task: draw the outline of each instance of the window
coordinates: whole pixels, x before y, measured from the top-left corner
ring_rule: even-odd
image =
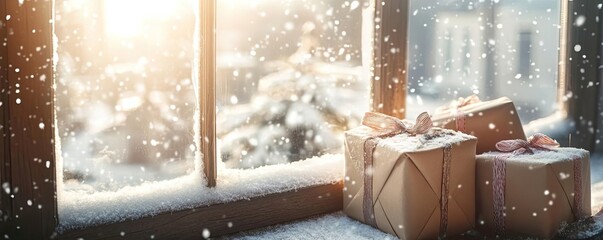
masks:
[[[409,114],[416,115],[425,109],[434,109],[460,97],[476,94],[482,99],[491,99],[506,96],[514,100],[523,123],[549,116],[559,109],[557,102],[558,54],[560,27],[560,1],[441,1],[429,0],[412,2],[411,7],[409,44]],[[540,94],[529,94],[537,90]]]
[[[364,107],[348,114],[332,104],[368,105],[368,80],[361,78],[360,53],[359,39],[352,44],[346,33],[352,25],[341,24],[341,30],[324,28],[343,16],[327,20],[309,18],[309,6],[291,6],[290,20],[299,20],[291,24],[300,26],[277,26],[292,32],[283,38],[282,50],[274,51],[275,43],[261,43],[273,39],[261,37],[259,44],[248,41],[251,46],[239,45],[227,39],[247,39],[249,37],[221,38],[222,30],[226,34],[269,36],[272,30],[260,31],[268,22],[259,22],[253,14],[248,22],[258,22],[258,28],[246,33],[239,28],[218,26],[217,43],[226,50],[210,60],[218,63],[216,73],[227,72],[236,78],[239,72],[248,72],[243,80],[252,83],[239,85],[236,79],[217,79],[216,87],[230,86],[223,91],[230,91],[228,102],[198,99],[195,92],[200,84],[195,72],[212,72],[213,68],[199,69],[195,62],[199,57],[195,43],[196,1],[183,0],[170,3],[148,2],[140,13],[134,14],[122,11],[124,6],[136,7],[142,3],[138,0],[120,1],[107,0],[91,2],[56,0],[55,4],[56,64],[55,111],[57,123],[57,160],[58,178],[63,180],[57,183],[59,232],[119,221],[125,218],[136,218],[203,205],[220,203],[339,181],[342,177],[339,170],[342,155],[317,158],[321,155],[341,151],[343,130],[358,123]],[[219,139],[230,140],[229,151],[219,152],[228,168],[218,166],[214,189],[207,188],[201,170],[199,136],[209,128],[199,128],[199,105],[217,110],[219,120],[216,129]],[[217,9],[233,15],[216,18],[227,21],[250,11],[250,6],[239,10],[234,7],[246,5],[223,2]],[[348,5],[337,6],[344,13],[353,12],[357,18],[349,20],[360,22],[363,7]],[[265,76],[283,73],[289,78],[284,81],[295,84],[280,88],[283,78],[273,82]],[[279,163],[289,163],[307,159],[300,163],[246,171],[237,170]],[[347,54],[344,48],[337,49],[340,60],[328,56],[335,53],[336,41],[350,48]],[[277,68],[275,73],[263,69],[279,63],[292,65]],[[285,54],[299,56],[297,60],[278,62]],[[231,62],[241,56],[253,60],[247,68],[244,61]],[[331,34],[316,35],[318,26]],[[295,85],[299,74],[307,83]],[[267,2],[258,8],[267,8],[275,2]],[[264,61],[265,56],[254,57],[255,53],[272,57]],[[356,60],[353,66],[347,66],[353,56]],[[297,19],[298,15],[307,15],[307,19]],[[332,46],[324,47],[317,45],[324,42]],[[249,135],[244,135],[251,130],[259,130]],[[250,54],[242,55],[239,48]]]
[[[362,14],[367,11],[368,2],[350,1],[312,1],[308,2],[287,0],[241,1],[217,1],[217,121],[218,155],[225,168],[242,169],[256,168],[261,166],[293,162],[323,155],[343,152],[343,131],[358,125],[363,114],[368,108],[369,81],[362,60]],[[247,27],[241,28],[242,22]]]
[[[54,11],[55,55],[57,59],[55,67],[55,111],[57,135],[57,173],[59,232],[84,226],[95,225],[167,210],[191,203],[181,200],[188,197],[186,191],[173,191],[177,189],[201,188],[204,184],[200,175],[200,160],[198,136],[199,122],[194,72],[196,55],[195,46],[196,2],[187,0],[172,1],[168,3],[161,1],[146,1],[144,6],[137,0],[114,0],[92,1],[56,0]],[[134,202],[129,201],[132,197],[147,203],[144,210]],[[169,183],[180,186],[170,191],[165,185]],[[171,200],[171,204],[166,206],[162,202]],[[141,8],[133,13],[127,9]]]
[[[109,0],[92,2],[68,0],[56,0],[55,5],[55,31],[57,43],[56,87],[55,91],[57,127],[59,134],[65,191],[113,191],[128,186],[135,186],[144,182],[171,179],[193,172],[196,146],[193,140],[195,133],[195,113],[197,108],[193,78],[194,43],[193,39],[195,23],[194,6],[193,1],[175,1],[166,5],[153,0],[140,12],[123,11],[139,6],[139,2],[134,0],[124,1]],[[147,51],[150,49],[161,49],[157,51]]]
[[[375,20],[367,33],[362,33],[374,38],[368,40],[373,61],[372,67],[366,74],[371,76],[369,83],[372,109],[399,117],[410,116],[420,109],[431,109],[431,105],[436,105],[477,90],[489,97],[497,96],[506,82],[493,80],[499,77],[510,79],[512,84],[527,89],[529,84],[535,84],[547,74],[559,77],[560,81],[554,82],[555,77],[546,77],[551,84],[537,90],[529,90],[528,94],[537,91],[548,101],[534,103],[538,107],[521,106],[536,119],[558,110],[564,122],[550,122],[543,126],[545,130],[570,123],[571,128],[559,132],[560,136],[573,134],[571,145],[595,150],[595,134],[600,134],[598,92],[599,94],[597,53],[600,48],[600,26],[595,17],[600,15],[600,5],[596,2],[584,0],[561,1],[559,8],[550,7],[551,11],[543,15],[537,10],[521,11],[529,19],[512,25],[497,17],[518,14],[520,2],[475,1],[484,5],[464,1],[458,3],[451,1],[436,3],[429,1],[392,1],[376,0],[368,2],[374,5],[374,10],[365,12],[363,17]],[[341,209],[341,183],[332,184],[322,181],[318,186],[304,187],[284,192],[279,188],[262,196],[254,195],[245,200],[207,206],[190,205],[185,209],[157,213],[153,217],[141,215],[136,219],[124,218],[120,223],[108,223],[59,233],[55,232],[61,217],[58,213],[56,195],[61,179],[57,173],[56,156],[58,143],[54,133],[71,135],[86,129],[74,123],[78,116],[71,113],[78,110],[72,106],[79,106],[60,99],[62,94],[73,94],[61,91],[75,86],[68,84],[61,86],[61,81],[70,81],[62,78],[87,73],[106,74],[107,69],[117,72],[110,62],[88,67],[85,59],[74,65],[75,73],[53,68],[54,49],[53,26],[57,32],[59,58],[62,52],[60,39],[75,33],[59,33],[62,19],[54,18],[53,4],[59,12],[60,1],[8,1],[0,6],[2,25],[0,33],[5,41],[0,47],[0,91],[7,94],[1,94],[0,121],[2,136],[0,143],[0,155],[5,156],[0,167],[0,176],[3,190],[0,196],[2,213],[9,222],[2,222],[2,232],[7,232],[16,238],[46,238],[53,235],[62,238],[88,238],[129,236],[133,238],[162,237],[195,237],[227,233]],[[208,185],[216,185],[216,189],[210,189],[212,196],[223,197],[240,196],[236,189],[226,193],[217,191],[245,172],[237,167],[230,169],[231,178],[216,179],[217,160],[222,158],[214,141],[220,130],[215,127],[222,113],[227,111],[225,106],[238,107],[251,100],[253,80],[246,82],[247,71],[266,71],[260,67],[256,69],[233,69],[228,64],[220,65],[221,54],[232,50],[246,52],[251,49],[243,48],[222,50],[214,35],[216,1],[199,1],[197,20],[200,24],[196,41],[200,45],[198,58],[194,59],[191,68],[193,73],[171,69],[177,72],[172,74],[162,73],[178,79],[180,75],[194,79],[195,75],[199,75],[200,83],[193,91],[199,91],[195,101],[206,104],[199,104],[199,136],[199,148],[204,155],[202,166]],[[532,80],[514,79],[519,70],[517,50],[521,44],[516,33],[527,30],[526,25],[534,25],[532,21],[537,21],[536,30],[532,30],[531,40],[530,63]],[[534,48],[545,34],[544,29],[555,32],[560,31],[560,41],[549,49],[548,41],[540,50],[546,49],[546,53],[556,52],[560,45],[559,57],[554,62],[560,66],[551,69],[538,65],[554,58],[547,54],[547,60],[542,62]],[[372,60],[365,55],[358,55],[354,49],[344,49],[341,57],[345,59],[348,53],[354,61],[348,66],[353,68],[364,64],[364,59]],[[174,140],[173,135],[158,135],[147,142],[147,150],[155,154],[160,151],[155,149],[160,141]],[[349,14],[366,6],[364,1],[344,1],[340,9],[350,9]],[[321,9],[326,14],[330,9],[328,5],[317,5],[313,7],[311,1],[305,1],[299,9],[310,9],[309,16],[316,15],[311,9]],[[220,77],[231,78],[225,82],[240,81],[237,88],[221,87],[214,80]],[[499,38],[498,24],[502,24],[502,30],[512,30],[510,25],[518,28],[512,31],[516,35],[505,40]],[[483,32],[473,30],[479,16],[491,25],[485,27]],[[186,91],[181,81],[165,81],[156,84],[175,88],[181,83],[181,91]],[[167,61],[172,55],[163,56],[159,48],[154,51],[127,55],[135,56],[160,54]],[[127,35],[136,34],[127,30],[131,25],[122,23],[116,33]],[[135,97],[129,102],[125,101],[120,111],[140,103]],[[323,56],[329,64],[337,63],[339,55]],[[151,66],[153,57],[147,57],[147,61],[133,61],[147,67]],[[438,54],[451,57],[450,61],[439,61],[433,58]],[[479,38],[494,33],[494,44]],[[561,19],[556,27],[549,28],[545,22]],[[348,12],[334,9],[331,14],[347,16]],[[87,48],[83,46],[71,46],[82,53],[86,53]],[[163,156],[168,156],[175,151],[170,144]],[[424,31],[420,28],[442,29],[436,37],[433,30]],[[187,55],[186,51],[181,59],[179,54],[175,60],[187,62]],[[182,110],[176,117],[180,119],[186,116],[188,110]],[[275,212],[274,216],[267,218],[260,211]],[[255,52],[257,57],[251,61],[259,61],[262,56],[258,48]],[[555,99],[559,100],[561,108],[550,106]],[[145,44],[153,44],[161,39],[149,39]],[[252,41],[253,46],[267,47],[259,42]],[[276,71],[268,71],[254,76],[265,76]],[[188,149],[178,156],[191,156]],[[287,31],[287,22],[277,24]],[[93,12],[83,11],[75,14],[90,14],[94,16]],[[465,75],[464,81],[453,81],[455,74],[459,80]],[[501,62],[494,61],[504,55],[506,59]],[[512,71],[497,71],[498,66]],[[545,1],[532,1],[528,4],[539,4]],[[162,11],[170,12],[168,7],[161,6]],[[174,189],[176,185],[168,185],[164,189]],[[55,107],[61,107],[56,113],[57,120],[55,124]],[[470,69],[457,72],[464,65]],[[346,34],[360,34],[356,32],[346,30]],[[289,51],[297,51],[298,47],[289,47]],[[302,29],[298,23],[293,23],[296,29]],[[71,1],[74,6],[84,1]],[[486,50],[480,49],[481,43],[485,43]],[[516,102],[529,103],[516,97]],[[204,179],[199,171],[196,179]],[[147,137],[157,133],[149,130]],[[124,146],[116,146],[112,149],[128,148]],[[260,14],[264,11],[255,10],[251,12]],[[141,75],[133,74],[132,81]],[[529,14],[541,15],[542,19],[535,17]],[[102,61],[95,57],[88,61]],[[218,11],[217,25],[221,24]],[[107,110],[118,112],[117,107]],[[597,51],[584,51],[584,49],[597,49]],[[232,61],[239,60],[236,53]],[[103,94],[98,90],[90,94]],[[110,101],[113,97],[108,97],[102,101]],[[459,29],[451,24],[453,19]],[[199,69],[195,70],[194,64],[199,64]],[[226,37],[224,41],[237,39]],[[152,119],[162,116],[146,116]],[[91,41],[93,45],[96,39],[85,39]],[[158,30],[161,24],[153,25]],[[350,27],[358,31],[357,25]],[[156,146],[150,142],[154,138]],[[233,151],[225,151],[232,156]],[[329,62],[332,56],[336,61]],[[338,55],[339,49],[333,48]],[[474,19],[469,22],[462,19]],[[151,85],[144,89],[153,89]],[[485,59],[480,59],[485,52]],[[127,98],[132,95],[122,94]],[[421,39],[415,42],[414,37]],[[127,57],[121,60],[130,61]],[[446,15],[449,20],[446,25]],[[169,199],[165,198],[169,206]],[[460,83],[461,87],[454,85]]]
[[[15,62],[24,66],[12,69],[16,73],[26,72],[25,78],[35,78],[42,83],[21,83],[21,78],[8,78],[7,86],[17,86],[7,102],[14,102],[18,109],[31,107],[35,114],[7,112],[8,116],[17,118],[39,118],[33,130],[44,133],[32,139],[34,145],[42,138],[47,149],[32,152],[33,158],[49,176],[22,173],[22,183],[37,189],[37,181],[47,183],[46,194],[22,195],[16,193],[25,188],[12,176],[3,189],[9,197],[24,201],[25,208],[15,208],[14,223],[9,229],[18,236],[43,237],[59,234],[63,237],[74,236],[94,236],[95,232],[86,229],[107,229],[103,234],[124,235],[124,222],[113,228],[111,223],[132,219],[143,221],[174,218],[185,219],[188,209],[201,212],[198,217],[212,219],[217,213],[225,221],[236,219],[233,223],[213,221],[206,227],[220,233],[257,225],[257,213],[239,214],[241,208],[283,211],[300,208],[279,218],[263,220],[263,225],[338,209],[341,194],[340,171],[333,170],[315,174],[309,169],[324,168],[322,161],[313,161],[314,165],[295,166],[259,170],[252,172],[230,171],[222,177],[221,184],[213,190],[202,185],[215,185],[215,177],[201,175],[196,139],[200,140],[205,162],[216,164],[211,152],[203,150],[215,141],[211,138],[213,101],[203,101],[216,92],[210,90],[215,56],[212,52],[214,2],[201,2],[200,16],[195,14],[196,1],[178,1],[168,4],[145,1],[145,11],[134,14],[123,12],[124,3],[132,8],[140,6],[141,1],[118,2],[109,0],[92,2],[59,0],[51,2],[25,2],[7,6],[8,29],[23,25],[28,14],[38,17],[31,33],[22,32],[9,42],[20,42],[39,32],[49,32],[37,42],[26,43],[17,56],[31,51],[40,52],[40,65]],[[215,204],[249,198],[254,200],[223,205]],[[152,232],[144,237],[165,236],[166,232]],[[30,91],[32,102],[21,93],[34,88],[40,91]],[[294,207],[279,204],[285,197]],[[203,44],[196,53],[195,38]],[[36,231],[24,232],[30,226],[39,226]],[[194,29],[195,21],[202,22],[200,29]],[[270,179],[285,180],[271,185]],[[197,237],[209,230],[198,229]],[[202,74],[203,84],[194,82]],[[139,209],[129,209],[128,205],[139,205]],[[203,164],[206,174],[211,164]],[[13,146],[21,146],[18,141],[12,141]],[[280,174],[281,178],[273,178],[274,172]],[[197,126],[196,118],[200,119],[201,127]],[[194,110],[200,104],[200,114]],[[26,210],[37,214],[24,214]],[[213,204],[207,208],[201,204]],[[176,231],[169,229],[167,235]],[[36,15],[36,10],[45,13]],[[306,179],[294,178],[303,175]],[[188,221],[189,225],[199,222]],[[259,196],[273,194],[263,198]]]

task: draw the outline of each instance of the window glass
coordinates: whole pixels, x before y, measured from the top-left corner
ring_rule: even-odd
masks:
[[[422,111],[444,105],[455,99],[476,93],[482,100],[493,99],[504,96],[508,97],[514,101],[522,121],[526,123],[532,120],[550,115],[557,109],[557,81],[560,16],[560,2],[547,0],[514,0],[506,1],[416,0],[411,2],[409,30],[409,59],[408,116],[413,116]]]
[[[249,1],[231,0],[219,0],[217,9],[217,129],[219,158],[226,168],[253,168],[266,165],[292,162],[328,153],[342,153],[343,131],[358,124],[362,115],[368,108],[368,74],[362,63],[367,62],[362,53],[362,15],[369,2],[357,1],[334,1],[262,0]],[[363,36],[370,38],[369,33]]]
[[[194,170],[194,159],[196,146],[193,140],[195,125],[196,98],[193,86],[194,33],[195,23],[195,1],[125,0],[104,0],[92,1],[70,0],[56,0],[55,5],[55,24],[57,62],[56,69],[56,112],[63,170],[64,190],[85,192],[110,191],[147,182],[169,179],[184,175]]]

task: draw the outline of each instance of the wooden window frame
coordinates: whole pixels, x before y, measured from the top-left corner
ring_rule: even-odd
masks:
[[[199,93],[200,97],[199,101],[201,117],[201,139],[200,143],[203,156],[203,171],[209,187],[213,187],[216,185],[217,171],[217,147],[215,143],[216,135],[216,113],[215,109],[216,99],[216,41],[215,33],[216,25],[216,0],[201,0],[199,4],[200,6],[200,39],[200,57],[199,76],[200,86]]]
[[[603,88],[601,84],[601,66],[602,45],[601,30],[602,12],[601,7],[603,0],[576,0],[572,1],[561,1],[566,10],[562,12],[561,19],[564,25],[562,29],[560,59],[559,87],[560,93],[559,99],[563,100],[565,96],[570,96],[565,103],[566,116],[575,124],[568,134],[573,134],[572,142],[566,144],[574,147],[578,147],[592,151],[602,151],[601,145],[596,143],[597,135],[601,139],[603,104],[600,93]],[[573,27],[580,16],[584,16],[586,20],[580,28]],[[573,49],[576,44],[580,44],[582,51],[578,52]]]
[[[537,130],[554,138],[563,146],[568,146],[585,149],[594,152],[603,152],[603,142],[597,144],[597,139],[603,139],[603,116],[599,113],[603,113],[603,89],[600,85],[602,74],[598,66],[601,65],[602,43],[601,33],[602,29],[601,18],[602,9],[598,5],[603,4],[603,0],[577,0],[569,1],[561,0],[560,26],[560,37],[558,75],[558,86],[557,99],[559,108],[557,112],[548,117],[534,121],[527,126],[526,134],[530,134]],[[586,19],[581,26],[576,27],[576,20],[582,16]],[[576,44],[580,44],[582,51],[577,52],[573,49]]]
[[[79,238],[121,238],[123,233],[132,238],[146,238],[152,235],[159,238],[196,238],[202,236],[204,229],[209,230],[212,236],[221,235],[340,210],[342,206],[342,182],[316,186],[239,201],[205,206],[115,223],[89,227],[59,234],[55,232],[58,222],[56,190],[55,139],[53,76],[53,45],[52,0],[27,0],[20,4],[17,0],[0,2],[0,39],[5,39],[5,44],[0,44],[0,104],[0,137],[0,179],[3,185],[7,184],[11,192],[6,194],[3,187],[0,197],[0,231],[16,239]],[[559,72],[559,100],[571,89],[574,94],[568,100],[563,102],[565,117],[575,122],[573,132],[580,133],[582,137],[573,141],[572,145],[592,150],[601,125],[601,117],[596,114],[603,104],[598,98],[601,91],[598,57],[601,51],[600,38],[601,24],[587,20],[602,13],[597,6],[602,0],[562,1],[562,26],[560,59],[582,59],[582,53],[573,52],[573,44],[580,43],[583,49],[597,49],[586,52],[588,61],[560,61]],[[404,118],[407,82],[407,41],[409,0],[374,0],[375,6],[374,17],[380,19],[374,29],[373,71],[371,106],[372,110]],[[205,14],[201,19],[201,35],[200,102],[215,103],[215,0],[202,0],[199,8]],[[211,139],[215,139],[215,110],[212,104],[201,104],[201,149],[204,154],[204,173],[210,186],[215,186],[216,174],[216,147]],[[581,15],[588,17],[584,27],[579,29],[571,27],[576,17]],[[589,86],[588,81],[576,79],[592,79],[596,84]],[[41,75],[47,76],[45,81],[38,80]],[[383,36],[388,36],[390,41],[384,41]],[[391,48],[399,50],[392,53]],[[45,127],[38,126],[41,121]],[[17,98],[22,99],[18,105]]]

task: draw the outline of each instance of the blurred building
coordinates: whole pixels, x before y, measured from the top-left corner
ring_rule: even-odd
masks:
[[[521,1],[517,0],[503,1],[493,4],[488,1],[448,1],[439,5],[429,0],[415,5],[411,11],[410,52],[410,69],[409,73],[410,85],[425,97],[432,97],[437,101],[475,94],[485,99],[507,96],[514,100],[518,106],[522,119],[527,120],[535,119],[550,114],[556,109],[558,52],[559,40],[559,2],[542,0]]]

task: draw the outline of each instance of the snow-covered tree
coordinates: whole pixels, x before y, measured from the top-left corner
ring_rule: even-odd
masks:
[[[366,99],[368,82],[362,80],[361,67],[353,67],[348,63],[337,62],[329,63],[323,61],[314,23],[308,22],[302,26],[303,35],[299,49],[285,60],[268,63],[266,67],[273,69],[273,72],[259,79],[256,93],[251,98],[250,103],[224,107],[218,117],[221,159],[229,168],[251,168],[266,165],[290,162],[340,150],[342,146],[341,135],[343,130],[358,124],[360,112],[364,109],[362,99]]]

